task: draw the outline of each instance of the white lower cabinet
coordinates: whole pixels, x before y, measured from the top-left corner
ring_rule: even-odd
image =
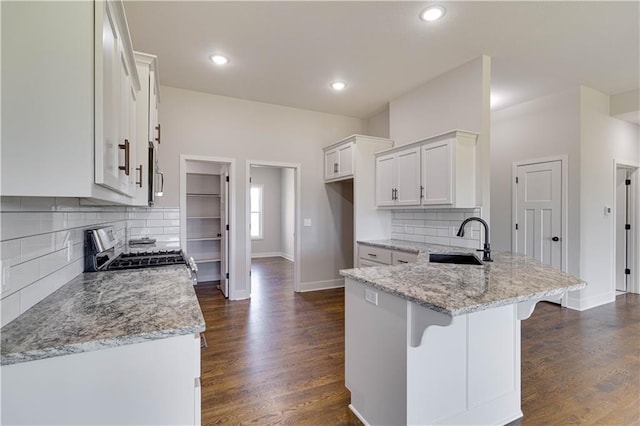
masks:
[[[404,251],[387,249],[374,246],[363,243],[358,243],[358,267],[362,268],[365,267],[377,266],[394,265],[409,263],[413,263],[417,261],[417,253],[406,252]]]
[[[3,366],[2,365],[1,424],[83,424],[104,425],[127,424],[168,424],[195,425],[200,424],[200,339],[197,333],[92,351]]]

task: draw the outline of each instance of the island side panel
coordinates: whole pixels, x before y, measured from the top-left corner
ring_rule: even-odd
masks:
[[[435,326],[426,327],[419,347],[407,347],[407,424],[505,424],[522,416],[520,398],[520,322],[517,318],[517,305],[508,305],[454,317],[450,325],[445,327]],[[408,315],[426,315],[430,310],[411,302]],[[408,321],[410,326],[421,321]]]
[[[406,300],[391,295],[346,278],[345,283],[345,385],[351,392],[351,409],[367,424],[377,425],[406,424],[406,355],[407,351]],[[377,296],[377,306],[365,299],[366,290]]]

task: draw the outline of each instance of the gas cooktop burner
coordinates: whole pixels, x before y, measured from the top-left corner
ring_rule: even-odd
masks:
[[[117,257],[104,270],[113,270],[130,269],[161,266],[181,264],[186,263],[182,253],[180,250],[161,250],[157,251],[149,251],[134,253],[124,253]]]

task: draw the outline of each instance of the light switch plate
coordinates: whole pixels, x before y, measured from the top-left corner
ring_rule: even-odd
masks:
[[[303,222],[303,225],[306,227],[311,227],[312,225],[311,219],[309,218],[305,218]]]

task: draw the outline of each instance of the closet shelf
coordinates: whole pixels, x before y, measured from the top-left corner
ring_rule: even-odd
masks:
[[[218,216],[188,216],[187,219],[219,219],[222,217]]]
[[[188,243],[189,242],[194,241],[220,241],[221,239],[221,237],[201,237],[197,238],[187,238]]]
[[[220,196],[220,194],[207,193],[187,193],[186,195],[189,197],[206,197],[219,198]]]

